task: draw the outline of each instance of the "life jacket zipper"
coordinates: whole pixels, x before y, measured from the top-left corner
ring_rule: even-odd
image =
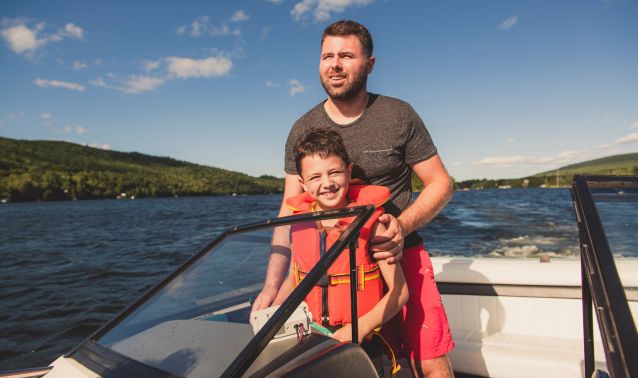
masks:
[[[329,325],[329,320],[328,297],[328,286],[323,284],[322,289],[322,323],[325,325]],[[327,234],[325,230],[321,229],[319,234],[320,238],[319,244],[320,258],[326,255],[326,238]],[[323,275],[327,278],[327,272]]]

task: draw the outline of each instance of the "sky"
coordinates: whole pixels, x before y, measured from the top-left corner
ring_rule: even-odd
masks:
[[[373,36],[376,65],[368,80],[368,91],[407,100],[423,119],[450,174],[457,180],[480,178],[516,178],[599,157],[638,151],[638,5],[632,0],[510,0],[420,1],[394,0],[246,0],[224,1],[0,1],[0,137],[28,140],[61,140],[106,149],[163,156],[255,175],[283,176],[284,141],[293,122],[326,97],[318,77],[321,32],[330,22],[351,18],[365,24]]]

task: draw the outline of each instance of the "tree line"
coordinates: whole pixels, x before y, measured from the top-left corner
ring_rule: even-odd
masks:
[[[212,167],[208,167],[163,157],[158,157],[136,153],[127,153],[103,150],[65,142],[39,141],[22,141],[4,138],[0,138],[0,199],[11,201],[23,201],[114,198],[121,196],[141,198],[146,197],[192,196],[243,194],[258,194],[281,193],[284,180],[271,176],[252,177],[248,175]]]

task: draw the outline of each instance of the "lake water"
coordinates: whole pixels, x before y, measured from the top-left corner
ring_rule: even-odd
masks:
[[[2,285],[0,295],[0,370],[44,366],[60,355],[68,351],[159,280],[229,227],[276,216],[281,196],[254,196],[181,198],[25,203],[0,204],[0,273]],[[568,189],[529,189],[525,190],[492,190],[457,192],[451,202],[435,221],[420,231],[431,255],[512,257],[534,257],[544,253],[557,257],[575,257],[579,254],[577,231]]]

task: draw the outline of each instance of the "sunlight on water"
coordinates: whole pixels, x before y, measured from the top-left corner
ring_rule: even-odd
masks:
[[[47,364],[59,355],[68,351],[150,287],[231,226],[253,222],[277,216],[280,196],[256,196],[182,198],[25,203],[0,204],[0,274],[3,278],[3,289],[0,295],[0,308],[13,310],[0,313],[0,332],[4,337],[0,349],[0,369],[14,369]],[[536,258],[540,255],[573,258],[578,256],[578,236],[568,189],[529,189],[525,190],[492,190],[457,192],[451,202],[435,221],[419,231],[432,255]],[[622,256],[636,256],[636,248],[623,250]],[[622,243],[621,233],[614,233],[615,241]]]

